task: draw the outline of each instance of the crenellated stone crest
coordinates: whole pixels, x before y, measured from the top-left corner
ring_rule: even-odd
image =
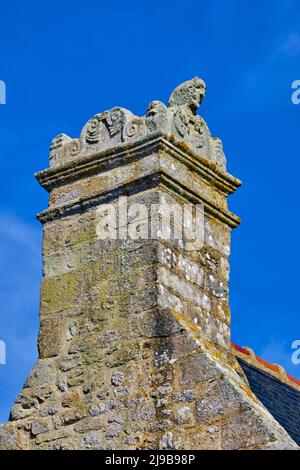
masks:
[[[90,151],[89,145],[94,146],[96,145],[97,149],[103,149],[122,142],[125,140],[124,132],[126,128],[127,123],[134,119],[134,115],[128,110],[118,107],[96,115],[89,120],[82,130],[81,139],[83,143],[83,149],[85,153]]]
[[[201,79],[197,77],[185,82],[176,87],[169,98],[168,107],[160,101],[152,101],[148,106],[146,115],[141,117],[136,116],[127,109],[116,107],[92,117],[86,124],[81,133],[80,139],[72,139],[66,135],[56,137],[51,144],[50,167],[56,167],[89,154],[111,148],[118,144],[137,140],[153,132],[162,132],[172,141],[185,146],[199,158],[203,158],[217,164],[221,169],[225,169],[226,163],[220,140],[215,141],[211,136],[209,129],[203,118],[196,113],[205,95],[206,87],[205,82]]]

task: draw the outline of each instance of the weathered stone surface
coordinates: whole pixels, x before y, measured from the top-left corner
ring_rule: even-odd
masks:
[[[192,422],[194,417],[193,412],[191,408],[187,406],[186,406],[179,408],[176,412],[174,418],[174,422],[179,425],[184,424],[188,424]]]
[[[49,427],[47,423],[39,421],[35,421],[31,423],[31,433],[35,436],[49,431]]]
[[[241,183],[227,173],[221,140],[212,138],[206,123],[196,112],[205,94],[205,84],[200,78],[195,78],[174,89],[167,106],[158,101],[150,102],[146,116],[138,117],[120,107],[93,116],[84,127],[79,138],[72,139],[62,134],[53,140],[50,149],[50,168],[37,174],[38,181],[50,192],[49,207],[38,216],[44,227],[39,346],[39,359],[29,376],[11,411],[9,423],[0,429],[0,448],[49,449],[189,449],[296,448],[295,444],[250,391],[246,380],[230,350],[230,312],[228,300],[230,233],[240,220],[227,209],[227,198]],[[203,233],[200,245],[194,246],[181,229],[192,231],[194,223],[191,217],[181,218],[186,204],[203,208],[202,223],[194,233]],[[168,237],[162,236],[164,226],[168,227]],[[99,227],[109,236],[100,238]],[[168,208],[181,209],[170,215]]]
[[[59,355],[61,350],[62,338],[64,332],[63,327],[63,320],[61,315],[56,315],[49,318],[45,318],[41,320],[39,337],[38,342],[39,354],[41,358],[46,358],[53,357]]]
[[[1,426],[0,429],[0,450],[17,450],[18,448],[18,444],[17,431],[11,428],[8,428],[8,426]]]

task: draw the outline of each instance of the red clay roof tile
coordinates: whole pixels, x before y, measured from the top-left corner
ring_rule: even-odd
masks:
[[[253,354],[253,357],[251,354],[245,347],[241,347],[231,341],[231,345],[234,350],[243,355],[248,356],[248,361],[249,361],[258,368],[260,364],[264,367],[276,374],[279,380],[283,381],[288,381],[294,383],[298,388],[300,385],[300,380],[289,374],[287,374],[284,370],[284,374],[282,374],[282,368],[276,364],[273,364]],[[253,364],[254,361],[257,364]],[[285,378],[289,380],[285,380]]]

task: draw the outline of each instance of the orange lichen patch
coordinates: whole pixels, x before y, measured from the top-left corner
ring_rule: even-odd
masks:
[[[192,333],[199,334],[200,330],[198,325],[191,321],[189,317],[184,314],[180,313],[177,311],[173,309],[170,309],[170,310],[173,314],[176,320],[189,331]]]
[[[148,447],[150,442],[151,441],[149,441],[146,439],[142,441],[139,443],[139,447],[140,449],[144,449],[146,450],[150,448]]]
[[[193,154],[191,155],[195,156],[195,154],[190,148],[184,141],[180,140],[181,141],[177,141],[177,143],[178,147],[187,152]]]
[[[241,347],[235,344],[236,343],[231,343],[231,347],[235,355],[253,366],[266,372],[270,373],[282,382],[286,383],[291,386],[295,388],[300,389],[300,380],[287,373],[282,367],[276,364],[273,364],[257,356],[253,353],[250,353],[251,350],[245,347]]]
[[[80,396],[78,392],[70,392],[65,395],[65,396],[62,403],[63,407],[68,407],[66,408],[74,407],[78,407],[80,403]]]
[[[250,389],[250,388],[244,386],[240,386],[240,387],[247,395],[247,396],[256,402],[258,402],[258,399],[257,398]]]
[[[144,391],[143,393],[144,397],[149,397],[151,394],[152,393],[156,391],[157,389],[157,387],[151,386],[149,389]]]

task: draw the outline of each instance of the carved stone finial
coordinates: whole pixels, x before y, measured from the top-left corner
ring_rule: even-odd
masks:
[[[198,77],[196,77],[181,84],[175,88],[170,97],[168,105],[169,107],[178,106],[182,106],[184,105],[190,108],[193,113],[198,109],[205,95],[206,89],[206,85],[204,81]]]
[[[142,138],[153,132],[160,132],[186,150],[190,150],[197,159],[201,157],[218,165],[220,169],[226,170],[226,161],[220,140],[212,138],[209,128],[203,118],[196,113],[205,95],[206,87],[205,83],[200,77],[196,77],[179,85],[173,90],[167,106],[159,100],[151,101],[148,106],[146,116],[136,116],[130,111],[124,108],[116,107],[93,116],[84,126],[79,139],[72,139],[64,135],[60,135],[52,141],[50,156],[50,167],[57,167],[99,151],[103,151],[126,142],[129,143]]]

